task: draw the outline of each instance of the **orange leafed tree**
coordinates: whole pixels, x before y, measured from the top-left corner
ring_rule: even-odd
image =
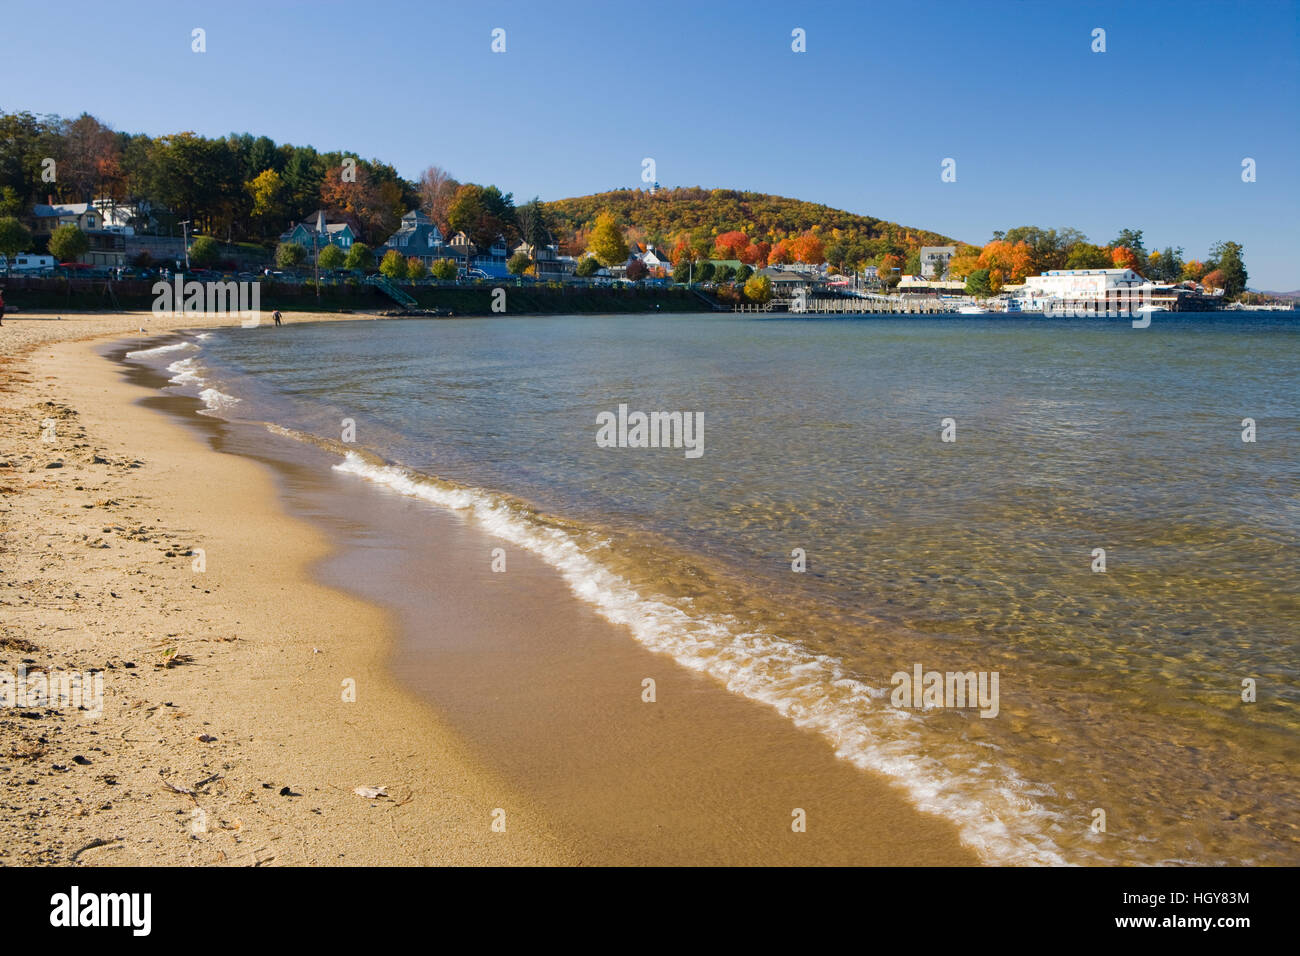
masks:
[[[741,259],[741,254],[750,244],[748,237],[742,231],[728,231],[717,236],[714,245],[715,258],[724,259]]]
[[[1204,275],[1199,282],[1207,289],[1223,289],[1225,286],[1225,279],[1224,275],[1221,271],[1216,269]]]
[[[791,264],[794,260],[794,253],[789,240],[783,239],[772,246],[768,256],[769,263],[774,264]]]
[[[948,274],[954,278],[965,278],[980,267],[980,258],[982,251],[979,247],[959,243],[956,253],[948,263]]]
[[[995,270],[1001,275],[1003,283],[1009,277],[1011,282],[1018,283],[1034,271],[1032,249],[1024,241],[1012,244],[1002,240],[994,240],[984,247],[978,259],[978,267],[990,269],[990,279]]]
[[[1112,261],[1114,264],[1115,268],[1127,268],[1138,272],[1138,259],[1135,253],[1127,247],[1123,246],[1118,246],[1111,249]]]
[[[345,180],[343,176],[343,166],[335,167],[327,172],[322,182],[320,195],[323,207],[343,213],[360,227],[365,238],[370,241],[383,241],[396,227],[396,220],[400,215],[401,189],[390,183],[376,184],[365,166],[359,164],[351,171],[355,176]]]
[[[791,244],[792,251],[797,261],[805,264],[816,265],[825,261],[825,244],[820,238],[811,233],[805,233],[794,240]]]

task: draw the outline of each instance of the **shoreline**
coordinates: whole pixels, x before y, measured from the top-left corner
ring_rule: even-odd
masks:
[[[437,531],[435,553],[417,563],[424,579],[441,582],[423,614],[457,622],[445,629],[453,655],[474,643],[496,641],[490,672],[468,664],[462,673],[448,674],[445,659],[427,660],[430,650],[409,639],[418,626],[409,600],[404,607],[372,589],[346,585],[372,573],[364,554],[347,547],[346,536],[308,519],[328,492],[328,476],[292,474],[292,461],[268,468],[243,456],[251,448],[220,448],[231,453],[211,455],[213,440],[169,418],[188,418],[201,432],[224,432],[223,442],[242,444],[228,423],[195,414],[198,401],[123,382],[123,367],[104,361],[93,347],[57,346],[37,371],[54,377],[62,401],[89,406],[92,393],[98,406],[82,417],[97,443],[105,429],[121,444],[156,435],[168,466],[182,459],[208,476],[198,500],[164,502],[148,492],[182,487],[156,479],[154,488],[138,484],[143,469],[127,478],[151,515],[172,508],[160,524],[163,530],[183,529],[189,539],[169,546],[176,553],[202,533],[213,533],[190,518],[192,509],[211,511],[210,496],[238,486],[239,503],[225,515],[248,569],[232,583],[252,600],[224,606],[247,629],[248,605],[263,605],[262,620],[283,631],[279,616],[311,618],[285,641],[244,638],[193,651],[197,666],[157,667],[168,687],[181,675],[200,680],[199,669],[212,668],[222,687],[209,687],[201,704],[213,725],[240,725],[202,746],[209,755],[224,741],[257,731],[258,704],[237,708],[240,682],[301,685],[322,669],[319,662],[367,675],[358,681],[379,699],[352,736],[358,760],[384,730],[394,739],[437,738],[438,748],[457,755],[450,767],[470,792],[511,793],[478,805],[461,797],[462,819],[441,826],[460,842],[432,862],[977,863],[974,853],[958,843],[954,826],[909,805],[893,785],[835,758],[825,741],[640,645],[567,593],[553,571],[521,554],[513,557],[506,595],[501,579],[475,579],[462,558],[492,540],[457,527],[452,515],[421,515]],[[310,844],[317,855],[339,842],[349,847],[338,862],[430,862],[430,857],[383,847],[369,830],[365,814],[345,810],[390,808],[388,816],[404,815],[408,850],[423,841],[419,810],[428,811],[427,781],[448,777],[448,760],[390,751],[389,784],[381,773],[341,782],[332,806],[319,806],[323,796],[294,787],[318,803],[298,816],[302,826],[320,827],[326,815],[336,822],[331,838]],[[275,711],[278,737],[335,736],[336,714],[323,697],[337,697],[337,679],[324,687],[313,707],[293,705]],[[276,753],[285,743],[235,755],[246,773],[282,774]],[[314,784],[341,774],[340,761],[318,753],[299,754],[299,764]],[[639,701],[641,673],[655,672],[668,699],[654,709],[655,723]],[[207,812],[206,792],[194,798],[164,790],[131,801],[137,812],[159,797]],[[800,845],[791,847],[790,806],[807,806],[814,823]],[[315,592],[337,607],[332,620],[349,625],[331,639],[313,629],[323,612]],[[296,567],[268,585],[257,569],[286,550]],[[278,796],[278,786],[243,795],[283,813],[296,799]],[[180,566],[181,582],[171,582],[171,601],[189,597],[189,557],[183,554],[167,563]],[[510,805],[509,852],[501,834],[490,834],[488,812]],[[393,496],[371,490],[373,515],[402,515]],[[352,786],[388,785],[392,800],[366,801],[350,792]],[[174,862],[241,862],[193,857],[211,842],[192,835],[183,841],[189,855]],[[150,758],[176,766],[169,747],[186,747],[178,738],[153,746]],[[310,610],[280,603],[283,592],[313,594]],[[617,727],[606,734],[584,739],[593,722],[617,716]],[[669,850],[657,845],[666,825],[686,836]],[[755,822],[771,832],[765,838],[735,832],[742,822]],[[79,862],[106,862],[112,847],[92,848]],[[276,858],[276,862],[336,862],[309,853]],[[367,648],[356,638],[382,632],[384,639]],[[574,698],[602,702],[601,707],[565,705]],[[610,697],[633,678],[632,692]],[[545,652],[529,648],[540,633]],[[657,815],[663,820],[647,829],[644,820]],[[200,770],[222,765],[210,756]],[[160,855],[129,862],[165,862]],[[256,664],[272,677],[247,671]],[[279,529],[297,526],[287,540]],[[481,700],[499,692],[486,710]],[[217,809],[226,823],[234,811]],[[118,389],[108,388],[106,378],[117,378]]]
[[[394,634],[389,613],[316,583],[309,568],[329,553],[322,532],[283,512],[271,476],[257,462],[217,453],[181,426],[139,402],[158,394],[123,381],[121,367],[105,360],[85,339],[124,338],[139,327],[126,315],[107,328],[57,322],[68,341],[3,342],[5,442],[2,592],[6,609],[0,667],[104,671],[103,716],[34,708],[0,709],[6,747],[0,758],[8,809],[0,825],[0,863],[109,865],[558,864],[573,858],[513,789],[465,753],[461,740],[390,677],[387,661]],[[503,805],[513,808],[507,834],[490,831],[492,810]],[[56,419],[56,443],[41,443],[39,415]],[[196,574],[188,550],[204,546],[206,569]],[[386,787],[388,796],[365,800],[354,787]],[[342,701],[342,680],[356,681],[356,703]]]

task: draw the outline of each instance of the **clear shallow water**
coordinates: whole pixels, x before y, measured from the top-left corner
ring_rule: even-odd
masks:
[[[355,421],[356,446],[402,468],[352,456],[345,471],[468,513],[502,539],[546,556],[577,592],[646,643],[823,733],[847,761],[892,775],[922,808],[950,817],[990,862],[1298,862],[1297,569],[1300,565],[1299,320],[1276,315],[1166,316],[1141,331],[1124,322],[989,318],[804,320],[650,316],[379,322],[213,331],[198,346],[140,359],[177,364],[178,386],[204,393],[219,412],[338,440],[344,418]],[[999,672],[1000,714],[987,720],[970,710],[901,710],[889,705],[890,676],[920,663],[925,670]],[[688,460],[679,449],[598,448],[596,416],[624,402],[633,410],[704,412],[704,456]],[[808,572],[791,572],[791,549],[807,550]],[[1258,681],[1258,702],[1241,702],[1242,679]],[[1240,441],[1244,417],[1257,420],[1258,442]],[[955,418],[957,441],[940,442],[940,421]],[[1093,548],[1106,549],[1108,572],[1092,572]],[[1106,811],[1106,833],[1091,832],[1096,808]]]

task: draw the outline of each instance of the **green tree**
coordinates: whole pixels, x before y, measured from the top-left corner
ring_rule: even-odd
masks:
[[[761,304],[770,301],[772,294],[771,280],[768,276],[756,275],[746,281],[744,287],[744,296],[752,302]]]
[[[337,269],[343,267],[346,261],[346,255],[340,247],[332,243],[328,243],[318,251],[317,263],[321,269]]]
[[[192,264],[199,267],[207,267],[216,263],[220,254],[220,248],[218,242],[210,236],[200,236],[195,238],[190,248],[189,259]]]
[[[698,270],[693,264],[692,260],[686,256],[682,256],[673,268],[673,277],[674,281],[680,284],[685,284],[698,278]]]
[[[605,266],[622,265],[628,258],[628,245],[612,213],[603,212],[597,217],[588,240],[589,251]]]
[[[736,269],[727,263],[716,267],[713,278],[718,282],[728,282],[735,278]]]
[[[735,276],[735,280],[741,282],[745,282],[753,275],[754,271],[752,267],[746,264],[742,264],[736,271]]]
[[[524,274],[533,263],[532,259],[528,254],[521,251],[514,254],[507,262],[507,269],[513,275],[520,276]]]
[[[1181,277],[1183,266],[1182,249],[1177,247],[1168,247],[1160,251],[1152,251],[1148,258],[1148,269],[1147,278],[1157,281],[1168,282],[1177,282]]]
[[[696,265],[695,270],[695,281],[707,282],[713,279],[715,271],[715,265],[707,260]]]
[[[50,237],[48,244],[49,251],[58,263],[75,261],[89,250],[89,238],[75,225],[67,224],[57,228]]]
[[[1072,246],[1066,258],[1065,268],[1071,270],[1098,269],[1107,269],[1113,267],[1113,261],[1110,253],[1107,248],[1080,241]]]
[[[417,280],[422,279],[427,275],[428,270],[422,259],[413,256],[408,258],[406,264],[407,278],[410,280]]]
[[[584,255],[578,262],[575,268],[575,275],[579,277],[588,278],[596,275],[600,268],[600,263],[594,256],[588,255]]]
[[[363,242],[357,241],[352,244],[347,253],[344,260],[344,267],[348,269],[361,270],[367,270],[373,267],[374,261],[374,255],[369,245]]]
[[[970,273],[966,281],[965,290],[968,295],[977,296],[989,296],[992,292],[989,269],[977,269]]]
[[[454,280],[458,272],[457,264],[451,259],[444,258],[435,261],[432,265],[430,270],[433,278],[444,281]]]
[[[390,250],[384,255],[379,268],[380,273],[391,280],[401,280],[407,277],[407,266],[405,258],[396,250]]]
[[[1120,231],[1119,235],[1111,244],[1112,250],[1119,248],[1126,248],[1132,253],[1135,260],[1131,267],[1141,275],[1147,276],[1149,272],[1148,263],[1148,254],[1143,244],[1143,231],[1127,228]]]
[[[535,249],[542,247],[551,242],[551,230],[544,204],[537,197],[516,209],[515,215],[521,240]]]
[[[921,263],[919,249],[910,253],[906,258],[903,269],[905,274],[910,275],[921,275]]]
[[[484,187],[474,184],[466,184],[458,189],[448,209],[448,222],[452,229],[463,232],[478,246],[490,245],[498,235],[514,228],[515,212],[510,194],[503,195],[496,186]]]
[[[1126,228],[1121,230],[1116,239],[1110,244],[1112,248],[1121,246],[1130,249],[1141,259],[1145,258],[1146,252],[1143,243],[1143,231]]]
[[[23,224],[13,217],[0,218],[0,255],[6,256],[6,273],[14,256],[26,250],[31,239],[31,233]]]
[[[1248,277],[1243,258],[1243,246],[1237,242],[1221,241],[1211,247],[1210,254],[1213,269],[1221,273],[1221,282],[1225,297],[1233,298],[1245,291]]]
[[[276,265],[282,269],[293,268],[301,265],[307,259],[307,251],[300,243],[281,243],[277,248],[275,258]]]
[[[5,185],[0,188],[0,216],[7,217],[15,217],[23,211],[24,204],[21,196],[17,189],[10,185]]]

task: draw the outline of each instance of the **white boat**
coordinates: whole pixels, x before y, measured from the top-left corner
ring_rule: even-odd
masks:
[[[958,310],[959,314],[970,315],[978,315],[989,314],[989,310],[977,305],[963,305]]]

